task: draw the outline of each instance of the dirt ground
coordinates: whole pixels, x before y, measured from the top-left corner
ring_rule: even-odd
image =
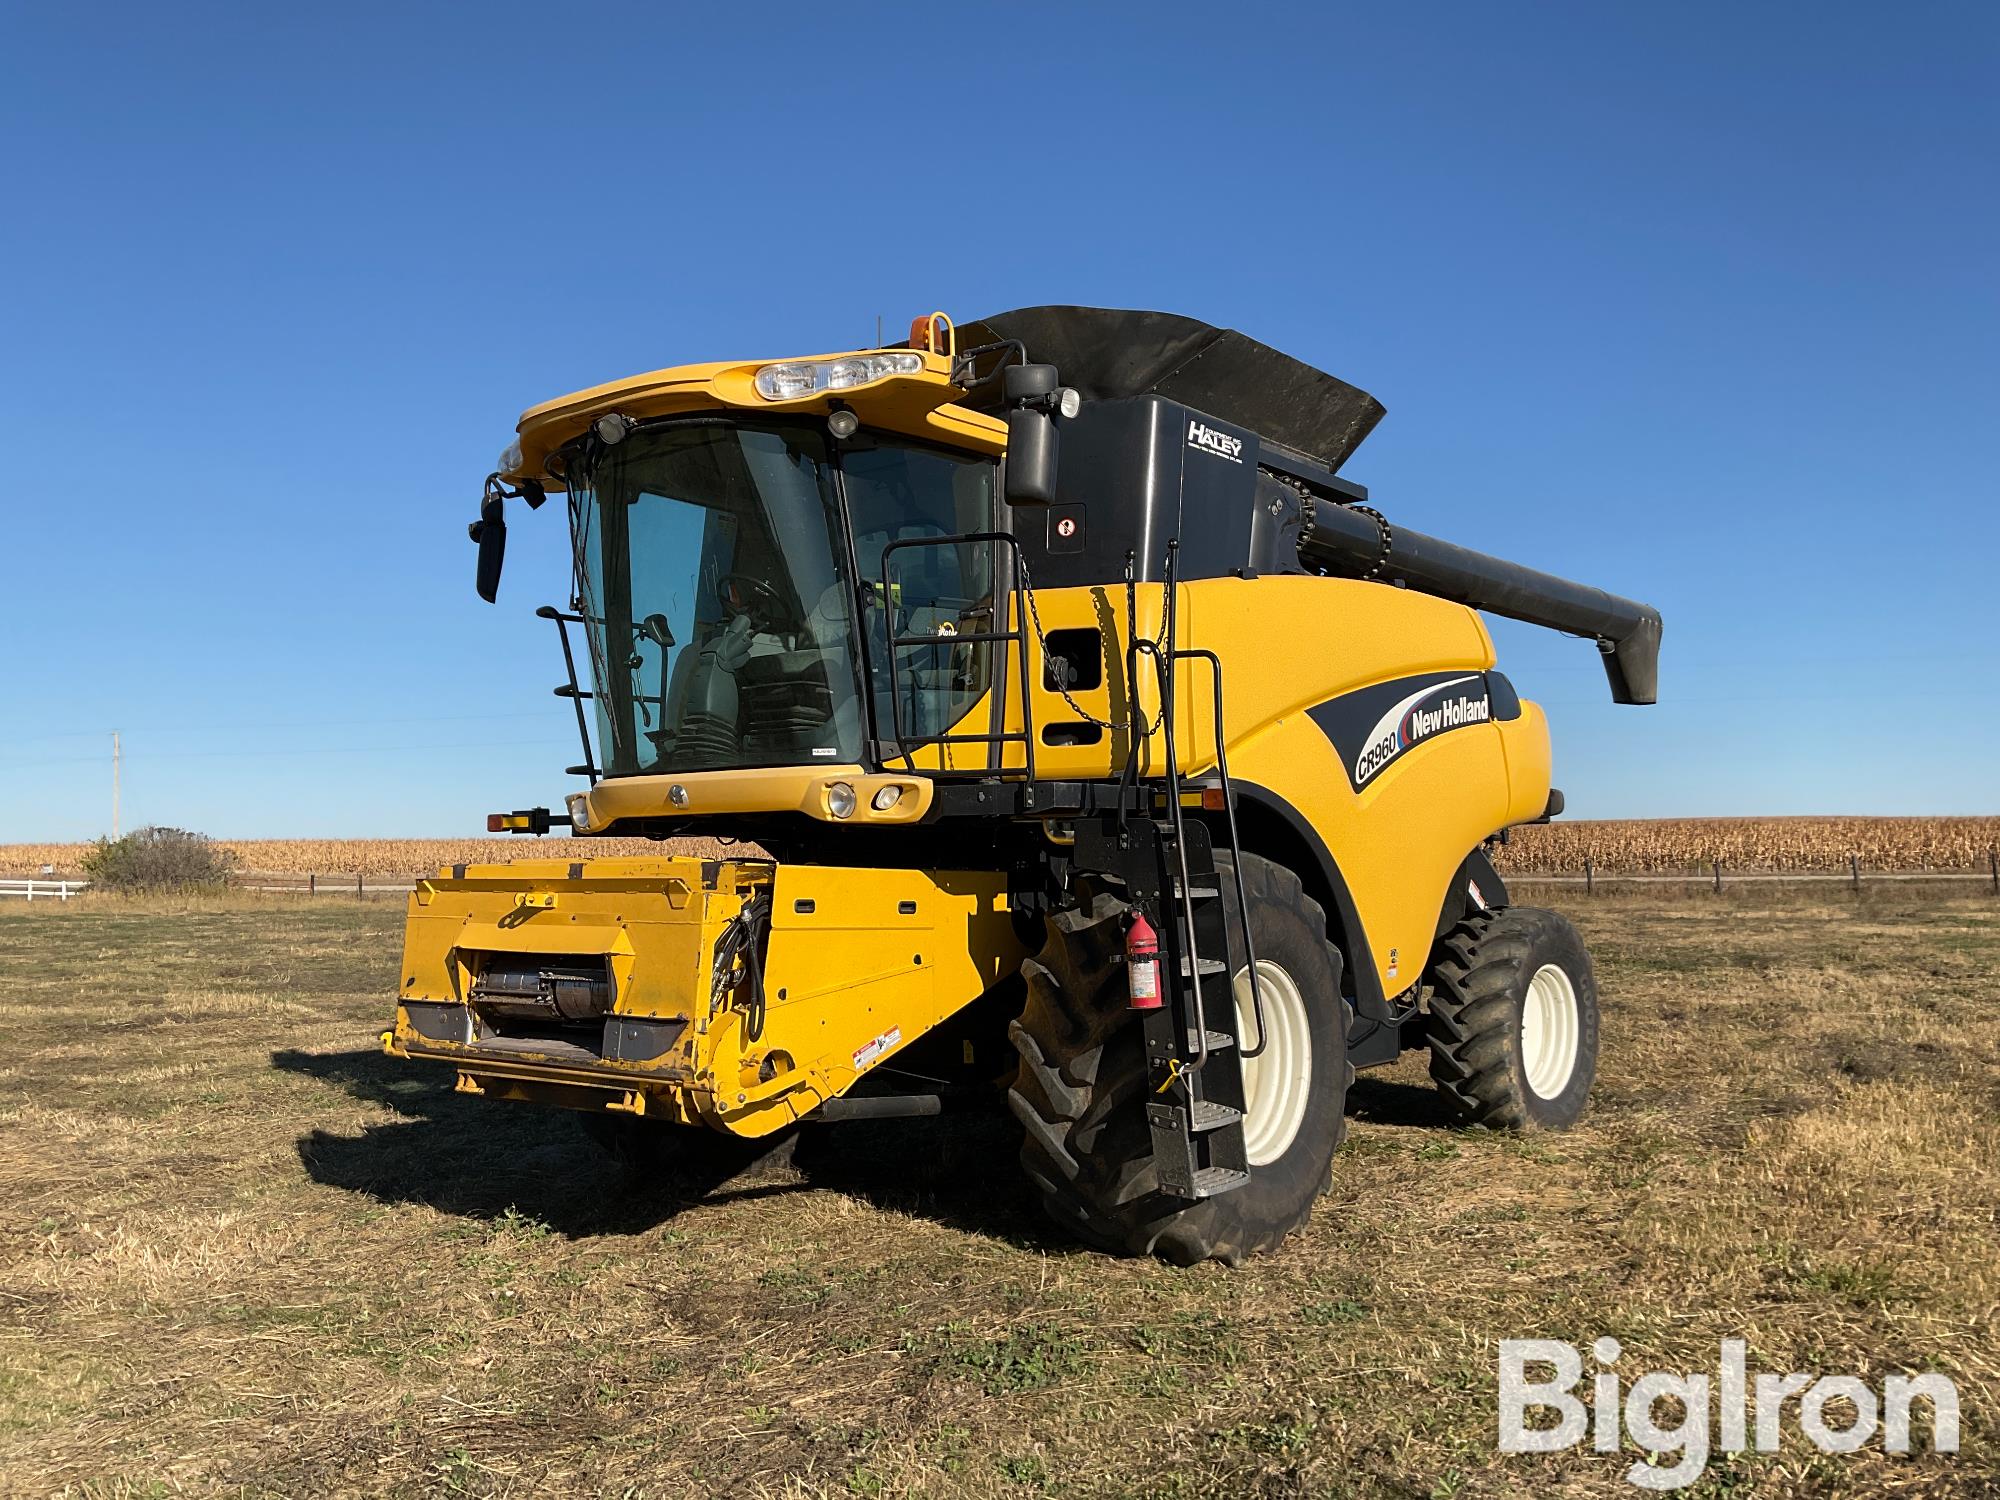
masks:
[[[1623,1370],[1714,1371],[1722,1338],[1746,1339],[1751,1371],[1945,1372],[1962,1394],[1962,1452],[1908,1456],[1820,1454],[1788,1418],[1780,1454],[1716,1456],[1691,1494],[1996,1494],[2000,1334],[2000,900],[1911,889],[1837,896],[1764,889],[1709,895],[1555,896],[1585,927],[1605,993],[1604,1061],[1592,1111],[1572,1135],[1513,1138],[1451,1129],[1416,1056],[1357,1085],[1350,1139],[1308,1232],[1241,1270],[1173,1268],[1080,1252],[1043,1223],[1015,1174],[1013,1130],[1004,1118],[846,1126],[809,1136],[793,1164],[725,1183],[625,1181],[565,1116],[453,1095],[447,1077],[379,1054],[402,922],[399,902],[36,903],[0,915],[0,1495],[755,1495],[1509,1496],[1625,1494],[1635,1452],[1496,1453],[1496,1342],[1503,1338],[1620,1339]]]

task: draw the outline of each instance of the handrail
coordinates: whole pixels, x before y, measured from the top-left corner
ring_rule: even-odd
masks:
[[[1175,741],[1175,685],[1171,662],[1176,652],[1177,606],[1177,564],[1179,540],[1169,540],[1165,568],[1164,647],[1152,641],[1134,641],[1129,644],[1135,656],[1142,651],[1152,658],[1160,685],[1169,819],[1173,831],[1183,920],[1182,943],[1193,1000],[1193,1028],[1197,1050],[1189,1065],[1197,1074],[1210,1057],[1191,884],[1186,851],[1185,821],[1180,801],[1180,779]]]
[[[1255,1058],[1265,1050],[1267,1038],[1260,980],[1243,871],[1233,785],[1227,765],[1223,709],[1222,664],[1213,650],[1177,647],[1177,559],[1179,540],[1170,541],[1164,574],[1164,648],[1152,641],[1138,639],[1128,568],[1128,696],[1132,714],[1134,739],[1127,760],[1136,773],[1137,739],[1143,720],[1136,695],[1136,663],[1141,654],[1151,657],[1160,686],[1167,794],[1179,868],[1189,970],[1194,989],[1198,1050],[1191,1066],[1199,1070],[1209,1055],[1185,843],[1185,820],[1181,807],[1180,778],[1175,733],[1177,690],[1171,663],[1183,660],[1205,660],[1211,670],[1217,770],[1223,795],[1233,879],[1237,895],[1257,1039],[1255,1048],[1238,1047],[1241,1058]],[[1223,932],[1225,970],[1230,960],[1227,905],[1225,901]]]
[[[1239,1058],[1254,1058],[1265,1050],[1267,1036],[1264,1020],[1258,964],[1251,927],[1236,814],[1235,795],[1227,764],[1223,720],[1222,663],[1216,653],[1203,647],[1176,651],[1176,659],[1206,660],[1212,671],[1217,767],[1223,798],[1236,892],[1258,1039],[1255,1048],[1243,1048],[1239,1039]],[[1224,939],[1227,958],[1228,925],[1225,902]]]
[[[992,689],[999,697],[1001,732],[986,734],[940,734],[918,743],[939,745],[960,744],[1002,745],[1017,740],[1024,746],[1025,776],[1030,783],[1035,780],[1035,732],[1027,647],[1028,609],[1017,537],[1008,532],[986,531],[930,537],[903,538],[887,543],[882,550],[881,600],[884,614],[891,724],[896,751],[911,774],[956,774],[941,766],[936,772],[920,772],[904,734],[897,654],[904,646],[936,647],[1012,641],[1018,677],[1022,728],[1017,732],[1005,732],[1005,700],[999,673],[995,673]],[[1016,624],[1012,630],[929,636],[906,636],[889,633],[895,597],[890,561],[893,552],[924,547],[955,546],[980,543],[1004,544],[1014,550],[1008,597]],[[1006,774],[1003,749],[994,763],[979,769]]]
[[[585,751],[583,772],[592,786],[599,778],[583,706],[583,698],[596,696],[580,689],[572,650],[567,632],[567,623],[588,624],[582,615],[566,615],[555,606],[545,605],[536,610],[538,617],[550,619],[557,624],[568,680],[567,685],[556,689],[557,696],[568,696],[572,700],[580,737]]]

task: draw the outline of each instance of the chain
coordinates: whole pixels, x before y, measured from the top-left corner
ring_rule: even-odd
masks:
[[[1046,636],[1040,619],[1031,577],[1025,556],[1016,548],[1015,557],[1021,573],[1022,590],[1027,600],[1032,629],[1046,661],[1050,657]],[[1098,718],[1076,700],[1059,674],[1052,672],[1057,691],[1069,708],[1081,719],[1097,727],[1113,732],[1130,726]],[[1164,700],[1150,725],[1144,732],[1144,737],[1149,737],[1159,730],[1164,717]],[[1165,613],[1163,609],[1158,631],[1152,642],[1155,648],[1163,651],[1165,638]],[[1136,698],[1137,683],[1135,679],[1128,682],[1128,694]]]
[[[1363,504],[1350,502],[1347,507],[1374,520],[1379,532],[1380,549],[1376,559],[1367,572],[1361,575],[1363,581],[1379,579],[1389,560],[1393,542],[1391,528],[1385,516],[1373,507]]]
[[[1381,578],[1390,559],[1393,543],[1393,535],[1390,524],[1380,511],[1364,503],[1337,500],[1333,502],[1373,520],[1378,530],[1379,551],[1375,560],[1365,573],[1358,576],[1365,582]],[[1317,498],[1304,482],[1288,475],[1277,474],[1267,469],[1263,473],[1290,488],[1301,500],[1300,543],[1302,547],[1312,536],[1312,502]]]

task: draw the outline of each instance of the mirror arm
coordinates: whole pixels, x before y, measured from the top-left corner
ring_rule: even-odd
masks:
[[[517,489],[509,489],[497,470],[486,478],[480,508],[479,519],[468,526],[468,536],[479,548],[475,586],[480,597],[490,603],[496,602],[498,586],[504,562],[506,527],[503,502],[511,498],[524,500],[531,510],[539,508],[547,499],[545,487],[535,480],[523,480]]]

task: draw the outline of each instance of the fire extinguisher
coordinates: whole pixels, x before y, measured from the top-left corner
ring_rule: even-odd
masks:
[[[1162,1007],[1158,958],[1159,946],[1156,932],[1143,914],[1135,911],[1125,936],[1125,949],[1128,983],[1128,1006],[1135,1010],[1150,1010]]]

